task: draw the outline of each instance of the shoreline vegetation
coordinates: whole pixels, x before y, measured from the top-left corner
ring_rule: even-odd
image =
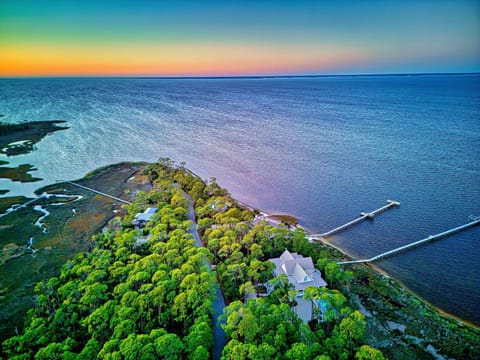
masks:
[[[28,164],[22,164],[14,168],[10,167],[0,166],[0,178],[8,179],[14,182],[34,182],[42,180],[41,178],[37,178],[31,175],[29,172],[38,170],[32,165]]]
[[[38,189],[37,196],[44,193],[81,196],[81,200],[64,200],[58,206],[59,198],[40,198],[34,203],[47,209],[50,214],[43,221],[48,231],[45,235],[34,223],[42,215],[29,206],[18,210],[30,225],[18,234],[19,224],[9,215],[0,218],[0,239],[10,239],[1,243],[3,255],[11,256],[1,266],[13,272],[23,265],[22,258],[34,263],[39,259],[19,254],[32,232],[39,256],[50,253],[44,260],[50,265],[56,261],[51,271],[38,270],[34,280],[27,276],[17,278],[18,283],[1,286],[2,320],[2,340],[17,333],[3,343],[0,353],[6,356],[61,356],[69,358],[92,358],[94,354],[150,354],[154,357],[167,356],[205,359],[209,358],[214,339],[210,332],[213,320],[204,309],[197,312],[188,291],[195,291],[206,305],[211,302],[213,283],[201,265],[206,260],[194,260],[185,254],[207,258],[212,264],[227,304],[224,317],[227,340],[223,355],[226,360],[236,356],[295,359],[307,358],[328,359],[441,359],[445,357],[471,359],[480,352],[480,331],[478,327],[435,308],[375,265],[358,264],[342,269],[335,263],[350,256],[328,242],[309,243],[306,232],[293,217],[286,215],[269,215],[234,199],[212,179],[205,181],[182,165],[177,165],[169,159],[160,159],[158,164],[121,163],[93,171],[78,183],[133,201],[132,205],[121,205],[109,199],[60,183]],[[289,314],[296,300],[286,282],[272,280],[267,258],[279,255],[286,247],[305,256],[311,256],[328,283],[328,289],[309,292],[310,299],[330,299],[331,311],[323,321],[313,320],[306,327]],[[134,310],[141,296],[148,299],[154,291],[159,302],[151,310],[147,302],[135,312],[139,318],[133,323],[125,323],[132,313],[123,320],[118,312],[128,298]],[[204,248],[192,250],[188,241],[191,224],[186,218],[189,206],[194,206],[197,226]],[[134,230],[132,224],[134,215],[150,206],[159,207],[158,211],[143,230]],[[28,312],[25,328],[6,317],[6,312],[16,310],[15,315],[19,317]],[[200,290],[194,282],[184,283],[194,273],[206,280]],[[280,328],[286,331],[278,344],[267,336]],[[263,321],[271,311],[284,320],[274,324]],[[262,295],[266,281],[270,284],[276,297]],[[70,252],[59,260],[55,252],[68,247]],[[58,319],[59,315],[79,318],[78,322]],[[96,287],[97,294],[86,298],[89,287]],[[52,243],[56,233],[62,233],[61,242]],[[187,265],[198,270],[184,274]],[[72,281],[77,290],[66,290]],[[260,299],[247,301],[254,293]],[[160,275],[152,267],[166,270]],[[84,217],[80,226],[79,215]]]
[[[413,296],[419,299],[423,302],[429,306],[433,308],[442,315],[446,317],[457,321],[461,323],[474,328],[480,330],[480,325],[462,318],[451,313],[433,304],[421,296],[411,289],[399,279],[393,276],[379,266],[373,263],[365,263],[361,265],[363,266],[370,267],[374,271],[386,278],[389,278],[393,280],[406,290]],[[355,260],[355,258],[345,250],[321,238],[317,241],[319,241],[324,245],[330,247],[334,249],[343,256],[342,261],[351,260]],[[307,234],[311,232],[304,228],[299,225]]]
[[[380,275],[386,278],[391,279],[407,291],[414,297],[418,298],[427,305],[433,308],[442,315],[453,320],[455,320],[463,324],[474,328],[480,330],[480,325],[462,318],[451,313],[433,304],[411,289],[400,280],[394,276],[393,276],[379,266],[373,263],[365,263],[360,266],[364,267],[368,267]],[[355,260],[355,258],[345,250],[321,238],[317,238],[319,242],[326,246],[331,248],[338,252],[342,256],[341,260],[344,261],[351,260]],[[307,235],[313,233],[300,225],[296,226],[305,231]],[[353,265],[354,267],[359,266],[359,264]]]

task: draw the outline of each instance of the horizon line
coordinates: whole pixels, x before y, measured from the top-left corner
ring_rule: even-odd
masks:
[[[183,75],[174,76],[154,75],[16,75],[8,76],[0,75],[0,80],[7,79],[16,79],[35,78],[39,79],[56,78],[63,79],[72,78],[99,78],[122,79],[242,79],[283,78],[306,78],[329,77],[359,77],[382,76],[414,76],[449,75],[476,75],[480,74],[479,70],[470,72],[439,72],[385,73],[370,73],[348,74],[309,74],[275,75],[271,74],[261,75]]]

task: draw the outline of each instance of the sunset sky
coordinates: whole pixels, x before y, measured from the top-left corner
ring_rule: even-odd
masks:
[[[216,76],[393,73],[456,72],[480,72],[480,1],[408,1],[261,1],[165,1],[143,0],[130,1],[9,0],[0,0],[0,76],[117,76]]]

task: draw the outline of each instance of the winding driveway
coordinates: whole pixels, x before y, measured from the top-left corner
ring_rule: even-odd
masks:
[[[215,286],[216,296],[213,302],[214,317],[213,326],[214,343],[213,344],[213,360],[220,360],[223,348],[226,344],[225,332],[221,326],[221,322],[217,319],[223,314],[223,310],[225,307],[225,301],[217,280],[215,275]],[[192,221],[192,225],[190,231],[195,240],[195,244],[198,248],[203,246],[200,237],[198,233],[195,213],[194,211],[193,202],[190,196],[184,192],[185,197],[189,200],[189,211],[187,215],[187,219]],[[207,261],[209,268],[211,268],[211,264]]]

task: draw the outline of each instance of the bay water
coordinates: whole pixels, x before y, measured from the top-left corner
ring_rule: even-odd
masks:
[[[10,189],[4,196],[31,195],[36,188],[60,179],[75,179],[100,166],[127,160],[153,161],[165,156],[182,163],[204,178],[214,177],[238,199],[268,212],[289,214],[298,218],[301,225],[313,232],[324,232],[355,218],[362,211],[371,211],[384,205],[387,198],[399,201],[402,205],[329,238],[331,242],[357,258],[365,258],[468,222],[468,215],[480,215],[480,74],[463,75],[381,76],[286,78],[163,79],[159,78],[76,78],[0,79],[0,113],[4,122],[52,120],[66,120],[70,129],[53,133],[36,145],[36,150],[28,154],[12,157],[0,156],[12,165],[33,164],[38,170],[32,174],[44,180],[33,183],[21,183],[0,179],[0,189]],[[379,262],[379,266],[434,305],[461,318],[480,324],[480,230],[479,226]]]

